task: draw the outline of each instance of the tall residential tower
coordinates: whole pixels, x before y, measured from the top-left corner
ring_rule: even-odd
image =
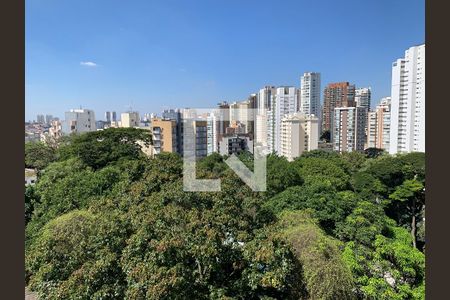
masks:
[[[406,50],[404,58],[397,59],[392,65],[391,111],[391,123],[389,153],[394,154],[400,152],[425,152],[425,44],[414,46]]]

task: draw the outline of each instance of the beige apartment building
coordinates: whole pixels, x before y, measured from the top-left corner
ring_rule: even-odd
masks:
[[[317,117],[313,115],[306,115],[302,113],[296,113],[285,116],[281,120],[281,136],[280,155],[284,156],[290,161],[302,155],[303,152],[318,149],[318,142],[319,138],[318,133],[318,123],[319,121]]]
[[[390,133],[391,113],[391,97],[386,97],[381,99],[380,103],[375,110],[368,113],[368,120],[367,139],[366,148],[377,148],[382,149],[389,150]]]
[[[166,120],[159,118],[151,118],[151,130],[153,142],[153,148],[154,154],[158,154],[162,152],[177,152],[177,129],[175,120]]]

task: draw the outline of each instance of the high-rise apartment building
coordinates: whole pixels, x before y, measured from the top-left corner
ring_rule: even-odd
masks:
[[[218,104],[217,129],[218,138],[220,141],[220,137],[224,134],[225,134],[226,128],[229,127],[230,121],[231,120],[230,115],[230,104],[229,104],[225,101],[218,103]]]
[[[229,114],[230,118],[229,122],[238,121],[240,120],[240,102],[235,101],[235,102],[230,103],[229,108]]]
[[[259,115],[264,115],[267,110],[270,110],[271,105],[272,97],[276,92],[276,90],[275,86],[265,86],[264,88],[260,89],[260,90],[257,95],[256,103],[256,107]]]
[[[207,121],[205,120],[194,120],[193,123],[194,130],[195,136],[195,152],[196,158],[206,157],[208,153],[207,151],[208,147],[207,130]]]
[[[268,150],[272,152],[280,153],[281,137],[280,133],[281,131],[281,120],[284,116],[298,112],[298,90],[294,87],[289,87],[285,86],[276,88],[275,94],[272,96],[270,109],[267,113],[267,142]]]
[[[321,77],[320,73],[314,72],[306,72],[301,76],[300,85],[300,111],[306,114],[312,114],[319,118],[320,116],[320,105],[321,83]]]
[[[218,152],[218,132],[217,128],[218,124],[217,118],[218,114],[216,110],[211,112],[210,112],[207,117],[207,155],[209,155],[215,152]]]
[[[37,121],[36,119],[37,123],[45,124],[43,123],[45,123],[45,119],[44,115],[40,114],[37,115]]]
[[[290,161],[291,161],[300,156],[303,152],[318,149],[318,142],[319,138],[318,131],[318,119],[316,116],[302,113],[296,113],[284,116],[281,121],[281,130],[280,135],[281,139],[280,146],[280,150],[279,154],[285,157]]]
[[[182,114],[180,109],[167,109],[162,111],[162,119],[167,120],[172,120],[176,122],[176,128],[177,148],[177,153],[182,154],[182,139],[181,141],[183,125],[182,124]],[[153,117],[155,116],[150,116]]]
[[[328,84],[324,91],[324,100],[322,116],[322,131],[332,130],[334,113],[335,113],[334,109],[337,107],[355,107],[355,86],[350,84],[349,82],[341,82],[337,83],[332,83]],[[330,135],[333,137],[333,134]]]
[[[62,129],[65,134],[75,133],[79,133],[92,131],[96,131],[95,114],[93,110],[85,109],[72,109],[68,112],[65,112],[65,119],[63,123]]]
[[[131,112],[127,112],[121,113],[121,127],[139,127],[140,119],[139,113],[137,112],[129,111]]]
[[[368,115],[367,138],[366,148],[377,148],[382,149],[389,150],[389,146],[391,118],[391,97],[386,97],[381,99],[375,110],[369,112]]]
[[[367,88],[359,88],[355,89],[355,105],[357,106],[364,107],[368,110],[370,110],[371,106],[371,88],[369,87]]]
[[[340,152],[363,151],[365,144],[365,130],[364,125],[366,124],[367,110],[363,107],[336,107],[334,110],[333,124],[332,129],[332,137],[333,149]]]
[[[45,123],[49,125],[50,125],[53,119],[53,116],[51,115],[46,115],[45,118]]]
[[[425,44],[414,46],[406,50],[404,58],[397,59],[392,65],[391,109],[391,123],[389,153],[394,154],[400,152],[425,152]]]

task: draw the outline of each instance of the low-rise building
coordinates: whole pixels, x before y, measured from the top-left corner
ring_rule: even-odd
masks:
[[[248,136],[242,135],[236,135],[232,136],[224,136],[220,142],[219,143],[219,153],[222,155],[228,155],[237,154],[241,153],[245,151],[253,152],[253,142]]]

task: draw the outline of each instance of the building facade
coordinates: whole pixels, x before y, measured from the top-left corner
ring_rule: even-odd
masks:
[[[218,134],[217,125],[218,127],[217,115],[218,115],[216,111],[212,111],[214,112],[209,113],[207,117],[207,155],[209,155],[215,152],[219,152],[218,149]]]
[[[219,153],[222,155],[228,155],[237,154],[241,153],[245,151],[253,152],[253,143],[251,139],[247,136],[236,135],[232,136],[227,136],[222,139],[219,144]]]
[[[105,113],[105,121],[109,123],[111,122],[111,113],[112,112],[108,111],[106,112]]]
[[[321,77],[320,73],[314,72],[306,72],[301,76],[300,85],[300,111],[306,114],[312,114],[316,116],[316,117],[320,117],[320,105],[321,83]]]
[[[131,112],[127,112],[121,113],[121,127],[129,128],[130,127],[139,127],[140,119],[139,113],[130,111]]]
[[[303,113],[295,113],[283,117],[281,121],[281,128],[280,137],[281,135],[280,155],[285,157],[290,161],[302,155],[303,152],[318,149],[318,142],[319,138],[318,131],[318,118],[312,115],[308,115]]]
[[[425,152],[425,44],[414,46],[406,50],[404,58],[397,59],[392,65],[391,109],[391,123],[389,153],[393,154],[397,153],[414,152]]]
[[[151,119],[151,124],[150,128],[152,135],[153,144],[153,148],[154,154],[158,154],[162,152],[171,152],[169,153],[177,152],[177,128],[175,120],[166,120],[158,118]]]
[[[276,89],[275,86],[265,86],[264,88],[260,89],[260,90],[257,94],[256,105],[257,111],[259,115],[265,115],[267,110],[270,110],[272,98],[275,93],[276,93]]]
[[[298,112],[298,90],[294,87],[289,87],[280,87],[276,88],[275,95],[272,96],[270,109],[267,113],[267,142],[268,150],[272,152],[280,153],[281,149],[281,120],[284,116]]]
[[[387,150],[389,150],[390,131],[391,123],[391,97],[386,97],[382,98],[379,104],[374,110],[369,112],[368,115],[367,137],[366,148],[377,148]]]
[[[370,110],[371,106],[371,88],[369,87],[365,88],[359,88],[355,89],[355,105],[357,106],[364,107],[368,110]]]
[[[324,91],[324,100],[322,116],[322,131],[332,130],[334,113],[335,113],[334,109],[337,107],[355,107],[355,86],[350,84],[349,82],[341,82],[337,83],[332,83],[328,84]],[[333,134],[330,135],[333,136]]]
[[[62,126],[62,131],[66,134],[87,132],[92,131],[96,131],[95,114],[93,110],[85,109],[72,109],[68,112],[65,112],[65,119]]]
[[[367,114],[367,110],[363,107],[336,107],[334,110],[333,124],[332,129],[332,136],[333,150],[340,152],[363,151],[365,144],[365,130],[364,126],[366,122]]]
[[[37,115],[37,121],[36,119],[37,123],[45,124],[43,123],[45,123],[45,119],[44,115],[40,114]]]

